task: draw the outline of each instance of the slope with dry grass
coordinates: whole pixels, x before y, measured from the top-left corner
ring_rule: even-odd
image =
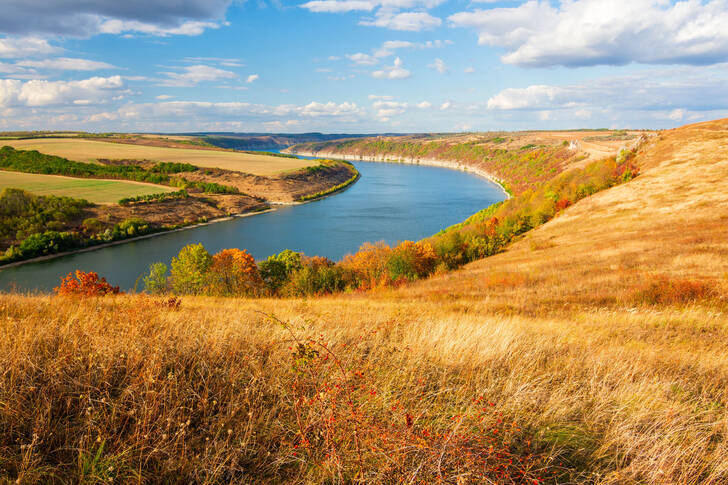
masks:
[[[505,253],[468,265],[460,271],[395,290],[307,300],[240,300],[185,297],[181,304],[135,295],[80,301],[48,296],[1,295],[0,299],[0,475],[21,483],[74,482],[285,483],[646,483],[683,484],[728,483],[728,305],[725,298],[728,276],[728,121],[723,120],[660,133],[635,159],[643,171],[635,180],[583,200],[512,245]]]

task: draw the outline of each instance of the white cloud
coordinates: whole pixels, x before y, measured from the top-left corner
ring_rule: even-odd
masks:
[[[368,54],[362,53],[354,53],[356,54],[347,55],[346,57],[353,62],[360,65],[373,65],[379,62],[377,58]]]
[[[470,74],[475,72],[475,71],[474,67],[470,66],[466,68],[465,68],[463,72],[467,74]]]
[[[218,81],[226,79],[233,79],[238,77],[233,72],[205,65],[193,65],[184,67],[181,72],[162,72],[168,77],[158,83],[159,86],[174,87],[191,87],[195,86],[201,82]]]
[[[718,65],[697,71],[690,67],[671,69],[652,70],[629,75],[602,78],[586,81],[582,84],[558,86],[552,85],[534,85],[523,88],[509,88],[501,91],[490,98],[487,102],[487,108],[491,110],[512,111],[567,111],[585,119],[600,111],[609,110],[616,112],[639,111],[653,111],[668,110],[674,120],[687,110],[696,111],[706,111],[728,109],[728,99],[725,95],[725,87],[728,83],[728,74],[725,69],[726,65]]]
[[[179,35],[198,35],[208,28],[217,28],[224,20],[225,13],[232,0],[191,0],[181,1],[159,0],[126,0],[122,2],[103,0],[3,0],[3,11],[0,17],[0,32],[23,35],[32,33],[84,37],[102,33],[120,34],[126,32],[136,32],[156,36]]]
[[[116,67],[108,63],[83,59],[62,57],[62,58],[47,59],[41,60],[27,60],[16,63],[20,66],[36,68],[42,69],[61,70],[89,71],[105,69],[115,69]]]
[[[313,12],[340,13],[344,13],[352,11],[370,11],[377,6],[378,2],[374,2],[365,0],[315,0],[305,3],[299,6]]]
[[[452,25],[472,28],[477,30],[479,43],[503,48],[507,53],[501,58],[505,63],[526,66],[549,66],[622,65],[634,62],[652,64],[684,64],[705,65],[728,60],[728,0],[687,0],[674,3],[666,0],[562,0],[555,7],[548,0],[531,0],[515,8],[498,8],[457,13],[448,17]]]
[[[162,100],[168,100],[174,98],[174,96],[168,95],[159,95],[155,97],[155,99]]]
[[[436,58],[433,63],[428,66],[429,67],[435,70],[441,74],[445,74],[449,73],[449,70],[445,63],[442,59],[438,58]]]
[[[360,25],[369,26],[374,26],[403,31],[419,31],[432,29],[441,25],[442,21],[426,12],[407,12],[393,13],[389,11],[379,11],[375,19],[360,21]]]
[[[259,75],[257,74],[250,74],[246,79],[246,83],[252,83],[258,79],[259,79]]]
[[[58,48],[50,45],[47,40],[34,37],[22,37],[20,38],[4,38],[0,39],[0,58],[26,58],[32,56],[46,55],[55,53],[62,50]]]
[[[446,101],[441,105],[440,110],[444,111],[449,109],[452,107],[452,103],[450,101]]]
[[[423,42],[415,42],[399,40],[391,40],[383,42],[380,47],[373,49],[372,54],[360,53],[352,54],[345,56],[350,60],[359,65],[375,65],[379,63],[382,58],[388,57],[394,55],[396,50],[401,49],[424,49],[439,48],[447,45],[451,45],[453,41],[447,40],[438,40],[440,39]],[[439,61],[444,67],[444,63],[441,60]]]
[[[509,88],[502,91],[489,99],[487,103],[488,109],[496,109],[507,110],[522,109],[526,108],[535,109],[546,106],[552,106],[558,95],[563,94],[565,90],[556,86],[540,85],[534,85],[521,89]]]
[[[421,109],[426,109],[431,108],[432,104],[431,103],[427,101],[425,101],[418,103],[416,106]]]
[[[409,70],[403,68],[401,59],[398,56],[394,61],[393,66],[387,66],[380,70],[374,71],[372,74],[373,77],[383,79],[404,79],[410,77],[411,73]]]
[[[686,115],[687,111],[684,109],[676,109],[671,111],[668,115],[668,119],[675,121],[680,121],[684,119]]]
[[[25,82],[9,79],[0,80],[0,106],[4,107],[15,106],[26,106],[33,107],[57,105],[80,105],[109,102],[121,94],[126,92],[122,78],[118,76],[110,77],[95,77],[78,81],[58,81],[32,80]]]
[[[387,122],[393,116],[399,115],[404,113],[408,107],[407,103],[398,102],[390,99],[386,100],[381,99],[374,102],[372,106],[376,111],[376,117],[380,119],[380,121]]]

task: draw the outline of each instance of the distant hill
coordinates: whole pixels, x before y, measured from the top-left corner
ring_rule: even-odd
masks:
[[[185,133],[185,135],[201,137],[206,142],[219,147],[242,150],[261,149],[276,149],[288,147],[300,143],[316,142],[369,137],[377,135],[369,134],[331,134],[313,133],[291,134],[251,133],[216,132],[202,132],[200,133]]]

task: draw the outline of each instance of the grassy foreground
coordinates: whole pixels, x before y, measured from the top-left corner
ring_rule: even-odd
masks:
[[[597,483],[719,484],[728,482],[728,199],[727,120],[663,132],[635,158],[642,174],[633,181],[586,198],[512,245],[506,252],[468,265],[462,270],[398,289],[307,300],[255,300],[184,297],[182,302],[136,295],[80,300],[47,296],[0,295],[0,477],[23,483],[73,482],[264,483]]]

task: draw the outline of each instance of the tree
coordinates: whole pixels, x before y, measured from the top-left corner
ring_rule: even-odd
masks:
[[[226,249],[213,256],[209,274],[210,285],[208,291],[213,294],[224,296],[251,296],[259,294],[263,284],[254,259],[247,251],[238,249]]]
[[[149,275],[143,278],[146,291],[153,294],[164,293],[167,289],[167,265],[160,262],[150,264],[150,271]]]
[[[272,255],[266,260],[261,262],[259,266],[259,272],[262,279],[268,288],[275,293],[285,284],[293,272],[302,268],[302,254],[288,249],[286,249],[276,255]]]
[[[191,244],[182,248],[177,257],[173,258],[171,264],[171,286],[175,293],[182,294],[198,294],[204,291],[207,280],[209,270],[212,264],[212,257],[202,244]]]

